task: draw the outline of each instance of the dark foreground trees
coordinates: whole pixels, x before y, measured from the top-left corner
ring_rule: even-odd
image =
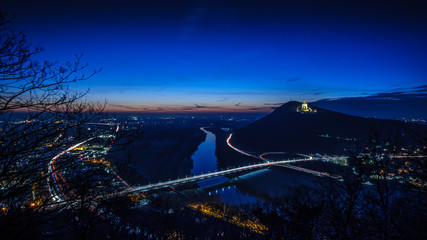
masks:
[[[104,108],[104,104],[95,104],[83,101],[87,92],[80,93],[69,90],[69,85],[90,78],[97,70],[85,75],[87,65],[81,63],[81,57],[77,55],[73,61],[64,63],[35,60],[37,56],[44,49],[32,46],[23,33],[14,32],[9,26],[11,18],[0,12],[0,187],[0,235],[7,238],[24,238],[34,235],[33,231],[45,222],[49,221],[48,216],[53,216],[62,206],[53,204],[52,197],[49,193],[48,179],[54,171],[59,171],[67,167],[69,163],[59,164],[53,171],[48,168],[50,162],[55,155],[64,150],[64,146],[70,146],[79,140],[78,129],[85,124],[99,118]]]
[[[389,157],[385,157],[373,147],[367,156],[353,155],[355,174],[344,176],[343,181],[327,180],[321,191],[297,189],[292,196],[283,199],[274,206],[255,207],[249,217],[258,220],[269,228],[264,235],[191,211],[183,204],[173,204],[178,201],[169,196],[146,208],[131,209],[132,204],[127,197],[116,200],[93,201],[95,196],[123,186],[103,163],[75,153],[58,160],[55,169],[51,169],[54,156],[68,147],[87,138],[83,126],[99,117],[105,105],[88,103],[83,100],[86,93],[75,93],[68,88],[69,84],[88,79],[94,74],[84,75],[86,65],[82,65],[79,57],[62,65],[56,62],[41,62],[33,59],[43,50],[30,44],[22,33],[16,33],[8,28],[9,19],[0,13],[0,239],[24,239],[33,238],[56,239],[97,239],[112,236],[119,238],[180,238],[185,239],[206,238],[229,239],[243,238],[288,239],[426,239],[427,235],[424,225],[427,220],[426,197],[425,189],[417,189],[391,176],[404,167],[396,164]],[[409,164],[416,176],[401,175],[410,181],[415,178],[425,180],[425,161],[420,160]],[[81,157],[78,165],[72,160]],[[68,172],[65,181],[62,172]],[[100,147],[107,143],[97,142]]]
[[[317,188],[302,188],[294,189],[291,194],[280,199],[274,204],[255,208],[253,212],[270,229],[265,233],[271,239],[412,239],[426,239],[427,233],[425,226],[427,219],[427,192],[424,169],[426,158],[421,156],[425,154],[414,157],[397,154],[402,148],[396,141],[386,140],[377,132],[362,149],[357,150],[350,156],[351,170],[346,172],[339,181],[331,178],[320,178],[316,181],[322,184]],[[419,142],[422,149],[425,142]]]

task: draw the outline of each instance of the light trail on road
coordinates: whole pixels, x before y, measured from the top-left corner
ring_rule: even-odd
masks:
[[[48,175],[52,175],[55,185],[57,185],[64,199],[63,199],[58,195],[56,193],[55,189],[52,189],[50,182],[50,178],[49,177],[47,178],[48,188],[53,200],[57,202],[61,200],[67,199],[66,195],[63,190],[63,188],[59,181],[60,179],[66,185],[69,190],[70,188],[68,184],[60,172],[56,169],[55,165],[54,165],[57,159],[66,153],[73,150],[78,147],[85,143],[94,139],[98,137],[93,137],[78,143],[72,146],[53,157],[51,161],[49,162],[48,167]],[[114,175],[124,184],[128,187],[130,187],[130,185],[119,176],[111,167],[111,166],[104,164],[105,165],[109,168]],[[110,145],[108,151],[112,146],[116,139],[115,135]],[[120,127],[117,123],[115,131],[116,133],[119,131]],[[73,190],[70,190],[70,192],[73,196],[77,196],[76,195]],[[83,160],[80,154],[79,158],[83,161]],[[106,125],[111,125],[109,124],[103,124]]]
[[[57,159],[66,153],[74,149],[91,140],[95,138],[96,137],[93,137],[86,140],[76,144],[63,151],[52,158],[48,165],[48,175],[52,175],[56,185],[61,189],[62,195],[66,198],[64,193],[62,192],[62,188],[60,184],[58,182],[58,178],[57,173],[59,173],[60,174],[56,169],[54,164]],[[53,200],[57,201],[62,200],[56,193],[54,189],[52,191],[51,187],[49,177],[47,177],[48,188]],[[65,180],[61,175],[59,176],[63,179],[64,183],[68,185],[65,181]]]
[[[63,151],[52,158],[48,165],[48,176],[47,181],[49,192],[57,206],[61,206],[67,203],[71,207],[76,206],[80,201],[77,194],[72,190],[60,172],[56,168],[54,164],[57,159],[66,153],[75,149],[83,144],[96,138],[101,136],[96,136],[98,137],[93,137],[81,142],[74,145]],[[56,193],[55,189],[51,186],[50,181],[50,176],[52,174],[55,185],[57,185],[63,197],[63,199],[58,195]],[[74,199],[68,199],[64,191],[64,190],[59,182],[61,179],[66,186],[72,196],[74,196]],[[123,180],[112,168],[109,164],[103,164],[108,167],[115,176],[124,184],[128,187],[131,186]],[[92,202],[87,208],[92,212],[95,212],[95,206]],[[103,219],[106,219],[102,214],[97,211],[96,214]],[[115,135],[109,147],[115,142],[116,138]],[[120,128],[118,124],[115,131],[117,133]],[[81,155],[79,155],[80,159],[84,161]],[[57,179],[59,174],[60,179]]]
[[[263,153],[258,156],[248,153],[232,145],[230,141],[233,134],[232,132],[227,139],[227,143],[229,147],[230,147],[236,151],[244,155],[256,158],[256,159],[260,159],[268,163],[273,162],[272,160],[265,158],[266,155],[273,154],[285,154],[288,152],[271,152]],[[284,167],[292,169],[319,176],[326,176],[328,177],[340,179],[342,177],[339,177],[333,176],[327,173],[323,172],[316,171],[304,168],[291,165],[287,164],[276,164],[282,167]],[[305,154],[296,153],[296,154],[307,158],[306,160],[316,160],[315,158],[309,155]]]
[[[332,177],[328,174],[302,168],[294,166],[290,166],[289,163],[304,161],[317,160],[309,155],[301,154],[297,154],[303,157],[303,158],[289,160],[289,159],[278,161],[270,161],[263,156],[270,154],[274,154],[271,152],[262,154],[259,156],[254,155],[246,152],[233,146],[230,142],[232,135],[231,133],[227,139],[227,143],[231,148],[240,153],[244,155],[259,159],[264,161],[264,163],[259,163],[215,172],[202,174],[196,176],[192,176],[184,178],[172,180],[156,183],[135,187],[130,187],[126,182],[125,184],[128,188],[121,191],[98,196],[94,196],[93,200],[100,199],[104,199],[113,197],[123,195],[140,192],[144,192],[162,189],[167,188],[171,189],[179,185],[181,185],[196,182],[207,179],[216,177],[229,175],[234,174],[240,172],[253,170],[259,168],[263,168],[277,165],[294,169],[298,169],[298,170],[313,174]],[[71,150],[92,139],[92,138],[85,141],[75,145],[64,151],[56,156],[53,161],[66,152]],[[118,128],[115,130],[118,131]]]
[[[233,134],[232,132],[227,139],[227,144],[229,147],[242,154],[248,156],[258,159],[262,160],[263,161],[269,162],[269,161],[264,159],[260,157],[246,152],[240,149],[239,149],[231,144],[230,141]]]
[[[240,172],[245,171],[277,165],[310,160],[309,158],[303,158],[301,159],[286,160],[280,161],[254,164],[241,167],[234,168],[210,173],[202,174],[185,178],[150,184],[132,188],[127,189],[120,192],[104,195],[104,197],[111,197],[119,195],[128,194],[138,192],[143,192],[161,189],[164,188],[171,188],[180,185],[189,183],[196,182],[210,178],[228,175]]]
[[[337,179],[341,179],[341,176],[334,176],[330,174],[323,172],[316,171],[300,167],[295,166],[293,165],[287,164],[285,165],[279,165],[277,166],[293,169],[299,171],[300,171],[304,172],[309,173],[320,176],[324,176],[333,178]]]

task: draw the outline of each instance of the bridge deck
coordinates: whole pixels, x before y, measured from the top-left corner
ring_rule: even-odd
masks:
[[[302,161],[315,160],[314,158],[310,157],[308,158],[296,159],[262,163],[256,164],[224,170],[211,173],[201,174],[196,176],[192,176],[184,178],[166,181],[164,182],[154,183],[133,188],[129,188],[115,194],[113,195],[118,195],[150,191],[186,184],[203,180],[220,176],[224,176],[244,171],[253,170],[257,169],[276,165],[285,164]]]

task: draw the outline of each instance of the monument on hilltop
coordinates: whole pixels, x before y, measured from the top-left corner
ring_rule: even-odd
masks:
[[[313,113],[318,112],[314,109],[310,108],[306,102],[307,101],[304,101],[301,106],[297,107],[296,111],[302,113]]]

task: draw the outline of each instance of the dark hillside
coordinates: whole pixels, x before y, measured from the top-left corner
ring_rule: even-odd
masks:
[[[295,110],[302,104],[300,102],[292,101],[283,105],[267,116],[251,124],[236,131],[231,142],[244,149],[256,151],[279,151],[309,153],[319,153],[340,154],[344,153],[346,148],[350,148],[356,144],[362,144],[373,134],[377,132],[381,133],[383,139],[392,143],[396,142],[413,145],[417,143],[410,137],[414,132],[425,135],[427,131],[427,126],[402,122],[400,121],[357,117],[319,108],[312,108],[317,111],[314,113],[300,113]]]

